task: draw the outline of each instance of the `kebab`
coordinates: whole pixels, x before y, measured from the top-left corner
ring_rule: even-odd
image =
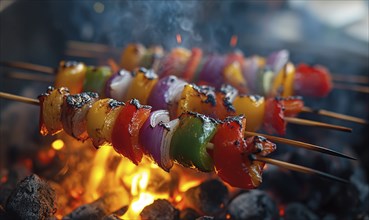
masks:
[[[97,93],[87,92],[73,95],[65,88],[56,89],[49,87],[46,93],[39,95],[39,101],[2,93],[0,93],[0,97],[18,100],[40,105],[40,131],[42,135],[55,134],[64,129],[66,133],[82,141],[92,139],[93,144],[97,147],[104,143],[112,145],[116,151],[138,165],[144,154],[153,159],[160,167],[169,172],[174,162],[186,167],[193,168],[203,172],[210,172],[215,170],[221,179],[233,186],[249,189],[257,187],[261,182],[261,173],[266,162],[302,172],[313,173],[343,182],[348,181],[316,170],[264,157],[275,150],[275,144],[260,136],[255,136],[244,138],[246,119],[242,116],[229,117],[221,121],[197,113],[189,112],[184,113],[178,118],[170,120],[169,112],[163,110],[151,111],[151,106],[141,105],[138,100],[133,99],[124,103],[109,98],[99,99]]]
[[[222,86],[220,90],[216,90],[212,87],[208,86],[197,86],[194,84],[188,84],[183,80],[171,75],[159,79],[153,70],[147,70],[143,68],[137,69],[131,73],[122,69],[113,75],[109,67],[88,67],[80,62],[70,62],[61,61],[56,78],[55,84],[56,88],[64,86],[70,88],[71,93],[77,93],[83,91],[90,91],[97,92],[102,97],[109,97],[121,101],[125,101],[134,98],[138,99],[141,103],[151,105],[155,110],[160,109],[167,109],[171,113],[171,117],[177,117],[182,113],[188,111],[199,112],[206,115],[220,119],[223,119],[228,116],[244,114],[249,117],[249,122],[248,131],[255,131],[259,129],[263,126],[270,133],[277,133],[281,135],[285,134],[286,126],[286,122],[291,121],[291,117],[295,117],[300,112],[303,107],[303,102],[300,97],[278,98],[272,98],[266,99],[259,96],[238,95],[238,91],[230,86]],[[349,131],[349,129],[339,126],[333,126],[329,125],[328,128],[332,128],[344,131]],[[327,125],[315,122],[314,125],[327,127]]]
[[[72,93],[77,93],[83,91],[94,91],[97,87],[102,88],[107,79],[112,74],[108,67],[86,67],[83,63],[71,62],[64,62],[62,61],[57,72],[55,85],[58,87],[63,86],[69,87]],[[197,66],[203,66],[198,64],[202,53],[200,49],[194,48],[192,53],[192,57],[186,62],[181,61],[179,66],[176,57],[180,57],[184,52],[172,53],[166,57],[172,57],[171,59],[167,58],[168,61],[167,70],[160,70],[162,76],[171,73],[177,75],[183,75],[187,80],[191,78],[194,72],[205,68],[198,68],[195,70]],[[284,91],[280,94],[284,97],[292,94],[292,82],[296,74],[292,63],[287,63],[278,75],[272,87],[272,91]],[[161,56],[157,54],[158,49],[146,50],[151,52],[145,55],[134,55],[134,51],[141,54],[144,48],[138,49],[136,45],[130,45],[126,48],[131,48],[131,50],[125,50],[127,53],[122,56],[129,64],[134,60],[138,61],[138,57],[145,57],[140,60],[146,61],[135,65],[149,66],[157,68]],[[227,63],[231,63],[228,68],[224,68],[224,76],[227,76],[227,82],[233,85],[244,85],[238,83],[242,78],[239,63],[244,61],[242,54],[235,53],[229,56]],[[363,124],[367,124],[367,121],[362,119],[324,110],[314,109],[304,106],[301,100],[300,107],[297,113],[304,112],[316,113],[331,117]],[[3,63],[3,64],[15,67],[45,72],[50,73],[55,72],[50,68],[31,64],[12,62],[14,63]],[[316,82],[322,79],[320,75],[323,69],[319,70],[301,65],[301,71],[311,76]],[[219,75],[219,62],[216,62],[211,66],[217,70],[206,70],[204,76],[211,76],[210,72]],[[219,80],[215,83],[204,83],[204,80],[200,80],[200,84],[210,84],[216,86],[220,89],[222,85],[219,84],[224,81],[221,73],[220,77],[212,77]],[[280,68],[285,60],[285,53],[279,52],[279,56],[276,55],[271,57],[281,57],[282,62],[274,62],[276,66]],[[36,79],[37,75],[30,78],[27,74],[19,74],[11,76],[23,79]],[[322,89],[316,88],[307,88],[302,85],[307,91],[319,91]],[[270,87],[267,83],[259,83],[259,88]],[[132,82],[132,77],[125,76],[126,83]],[[132,68],[136,66],[132,64],[130,65],[124,62],[121,64]],[[186,51],[182,48],[176,48],[172,51]],[[238,92],[242,94],[242,90],[243,86],[238,86]],[[290,120],[291,123],[301,122],[296,120]],[[137,59],[129,58],[126,56],[132,56]],[[272,72],[269,71],[269,76],[273,76]],[[154,79],[151,85],[157,83]],[[211,77],[208,78],[207,82],[211,81]],[[105,91],[96,91],[101,94]],[[283,89],[277,89],[282,85]],[[325,83],[318,83],[319,86]],[[302,123],[309,123],[307,120]],[[113,67],[113,69],[118,69],[118,67]],[[307,72],[315,72],[310,74]],[[42,77],[42,81],[46,80]],[[122,97],[114,97],[119,99]],[[250,74],[247,75],[250,79]],[[327,82],[327,79],[322,81]],[[262,80],[259,82],[266,82]],[[310,80],[313,85],[314,83]]]

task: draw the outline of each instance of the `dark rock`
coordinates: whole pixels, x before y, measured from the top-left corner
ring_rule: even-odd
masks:
[[[278,219],[278,212],[277,207],[275,203],[269,196],[269,195],[262,191],[258,190],[253,190],[241,194],[231,201],[228,207],[228,211],[231,215],[233,219],[252,220],[263,219]]]
[[[229,199],[229,193],[227,187],[219,180],[214,179],[205,181],[199,185],[190,189],[186,191],[184,201],[187,206],[192,208],[196,210],[201,214],[214,216],[221,212],[224,208]]]
[[[179,219],[179,210],[172,206],[170,202],[164,199],[159,199],[154,201],[154,203],[150,205],[145,207],[140,214],[141,219],[144,220],[154,220],[158,219],[165,220],[175,220]]]
[[[214,220],[214,217],[210,216],[203,216],[201,217],[195,219],[197,220]]]
[[[192,220],[197,218],[200,217],[200,214],[196,212],[197,211],[191,208],[187,208],[183,210],[182,210],[180,214],[180,219],[183,220]]]
[[[10,214],[15,216],[20,219],[48,219],[52,217],[56,211],[55,202],[55,193],[53,189],[44,181],[40,179],[37,175],[33,174],[31,176],[27,177],[18,184],[12,193],[9,197],[6,206],[6,211]]]
[[[128,195],[126,191],[122,189],[119,189],[114,191],[106,193],[101,197],[91,203],[80,206],[64,217],[63,219],[84,220],[89,219],[93,220],[97,219],[101,219],[112,214],[120,213],[121,209],[127,210],[126,204],[120,204],[126,202]]]
[[[285,208],[285,212],[284,219],[287,220],[297,220],[295,219],[304,220],[317,220],[319,219],[317,215],[316,215],[308,209],[305,205],[298,203],[291,203]]]
[[[114,214],[113,214],[106,216],[101,219],[103,220],[121,220],[121,219],[118,215]]]

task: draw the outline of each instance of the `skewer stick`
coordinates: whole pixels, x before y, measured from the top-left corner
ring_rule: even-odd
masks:
[[[1,65],[9,67],[22,69],[27,70],[34,71],[47,74],[54,74],[55,72],[55,70],[54,69],[50,67],[44,66],[28,63],[15,61],[7,62],[3,61],[5,62],[0,62],[0,66]]]
[[[326,116],[338,119],[349,121],[365,125],[368,124],[368,121],[364,119],[347,115],[342,114],[322,109],[314,109],[305,106],[304,108],[303,106],[302,112],[319,114],[320,115]]]
[[[0,97],[5,99],[12,100],[13,100],[26,103],[34,105],[39,105],[39,100],[25,97],[11,94],[2,92],[0,92]]]
[[[334,83],[333,86],[334,89],[346,90],[369,94],[369,87],[365,86],[355,85],[349,85],[341,83]]]
[[[247,131],[243,134],[245,134],[245,136],[262,136],[274,142],[285,144],[300,148],[304,148],[305,149],[322,153],[331,155],[345,158],[353,160],[357,159],[350,156],[349,156],[327,148],[316,145],[303,142],[280,137],[263,134],[252,132]]]
[[[352,129],[347,127],[336,125],[334,125],[326,123],[309,120],[299,118],[285,117],[284,120],[289,123],[302,125],[307,126],[311,126],[324,128],[336,130],[347,132],[352,132]]]
[[[350,83],[355,83],[368,84],[369,82],[369,78],[365,76],[358,75],[354,75],[336,74],[332,74],[331,76],[333,81],[339,82]]]
[[[320,171],[310,168],[299,165],[286,162],[270,158],[257,155],[250,155],[251,159],[271,164],[290,170],[291,170],[303,173],[316,175],[333,180],[344,183],[349,183],[349,181],[345,179]]]
[[[16,79],[25,80],[33,81],[44,82],[50,83],[54,81],[54,79],[52,78],[45,77],[45,75],[34,74],[21,72],[11,72],[6,74],[6,75],[8,78],[12,78]]]

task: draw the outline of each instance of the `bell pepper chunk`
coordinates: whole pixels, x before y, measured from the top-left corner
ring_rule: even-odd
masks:
[[[247,119],[247,125],[246,130],[249,131],[256,131],[260,129],[262,125],[264,120],[265,106],[265,101],[264,97],[260,96],[256,96],[250,95],[252,96],[237,96],[233,102],[233,105],[236,111],[236,115],[244,115]]]
[[[126,94],[125,100],[136,99],[142,104],[147,104],[147,100],[151,92],[151,91],[157,82],[158,81],[158,77],[152,70],[148,70],[144,68],[141,68],[135,72],[135,76],[132,81],[130,85]]]
[[[85,64],[81,62],[71,61],[60,61],[59,66],[56,77],[55,82],[55,86],[56,88],[67,87],[69,90],[71,94],[76,94],[82,92],[83,86],[84,81],[87,69],[86,65]]]
[[[118,116],[114,124],[112,132],[112,143],[115,150],[119,153],[131,160],[136,166],[141,161],[143,156],[143,152],[141,147],[139,143],[139,132],[142,126],[149,116],[150,115],[151,107],[142,105],[135,99],[126,102],[125,107],[120,111]]]
[[[264,114],[263,126],[265,131],[270,134],[272,134],[285,135],[286,129],[286,123],[284,120],[284,112],[283,105],[282,101],[278,98],[268,98],[266,102],[266,108]]]
[[[109,67],[105,66],[98,67],[88,66],[87,69],[84,83],[83,87],[83,91],[91,92],[95,92],[99,94],[103,99],[104,97],[105,85],[107,80],[109,79],[112,74],[112,70]]]
[[[213,137],[216,132],[217,124],[215,121],[203,115],[195,113],[187,113],[180,116],[180,121],[179,125],[177,129],[173,135],[171,142],[171,148],[170,153],[172,158],[178,163],[186,167],[194,167],[200,171],[207,172],[213,171],[214,167],[212,158],[207,151],[207,146],[209,142]]]

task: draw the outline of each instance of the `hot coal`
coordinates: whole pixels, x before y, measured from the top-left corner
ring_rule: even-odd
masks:
[[[201,216],[200,214],[196,212],[197,211],[191,208],[187,208],[183,210],[180,213],[180,219],[183,220],[192,220],[197,218]]]
[[[121,219],[118,215],[114,214],[113,214],[106,216],[101,219],[103,220],[121,220]]]
[[[121,202],[125,200],[127,195],[125,191],[121,190],[116,191],[107,193],[98,199],[91,203],[80,206],[64,217],[63,219],[83,220],[88,219],[100,219],[111,214],[116,214],[115,212],[119,213],[119,210],[122,209],[126,210],[127,208],[126,206],[119,208],[117,207]]]
[[[44,181],[34,174],[32,174],[21,181],[16,187],[8,199],[6,206],[6,211],[17,218],[22,219],[48,219],[52,217],[56,211],[55,202],[55,193],[53,189]]]
[[[175,220],[179,219],[179,210],[178,210],[167,200],[163,199],[159,199],[154,201],[154,203],[150,205],[145,207],[140,214],[141,219],[144,220],[154,220],[158,219],[165,220]]]
[[[252,190],[243,193],[239,195],[231,201],[228,207],[228,211],[231,215],[233,219],[252,220],[263,219],[278,219],[278,212],[276,204],[269,195],[262,191],[258,190]]]
[[[224,209],[225,205],[229,199],[229,193],[227,187],[219,180],[214,179],[212,180],[208,180],[195,187],[191,188],[185,192],[185,196],[184,201],[187,206],[192,208],[196,210],[200,213],[206,215],[214,216],[220,213]]]
[[[304,205],[299,203],[291,203],[285,208],[285,212],[284,219],[287,220],[294,220],[298,219],[301,220],[317,220],[319,219],[317,215],[316,215]]]

